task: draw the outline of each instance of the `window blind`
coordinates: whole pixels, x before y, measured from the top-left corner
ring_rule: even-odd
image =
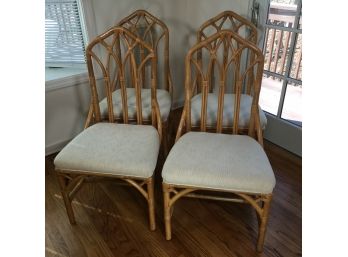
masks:
[[[75,64],[81,64],[85,63],[85,51],[82,27],[79,14],[79,10],[77,0],[45,0],[45,56],[46,66],[61,67],[72,66]]]

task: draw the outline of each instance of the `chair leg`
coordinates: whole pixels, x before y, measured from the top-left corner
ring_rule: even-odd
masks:
[[[258,223],[259,228],[261,223],[261,218],[259,214],[258,214],[256,210],[255,210]],[[262,210],[264,207],[264,202],[262,201],[260,202],[261,208]]]
[[[169,128],[168,127],[168,122],[166,122],[162,124],[162,128],[163,142],[163,149],[164,157],[166,158],[169,152],[169,144],[168,140],[169,142],[168,132]]]
[[[67,189],[67,183],[66,179],[63,175],[59,174],[58,173],[58,177],[60,188],[61,188],[61,192],[64,202],[69,220],[70,224],[72,225],[76,224],[76,222],[73,210],[71,203],[71,199],[70,199],[68,190]]]
[[[170,194],[169,187],[167,184],[163,183],[163,189],[164,207],[164,216],[165,230],[166,240],[171,240],[171,213],[170,198]]]
[[[260,220],[259,225],[259,232],[257,246],[257,250],[258,252],[262,252],[263,250],[264,241],[265,237],[266,229],[267,224],[269,215],[269,211],[272,198],[272,194],[265,196],[264,200],[263,198],[263,203],[262,214],[259,219]]]
[[[150,178],[147,184],[148,197],[148,201],[149,217],[150,230],[154,231],[156,229],[155,218],[155,209],[154,204],[155,206],[154,199],[154,177]]]

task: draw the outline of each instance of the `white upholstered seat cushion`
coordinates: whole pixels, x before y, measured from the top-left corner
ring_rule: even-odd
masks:
[[[161,89],[157,89],[156,94],[159,107],[162,121],[166,121],[168,117],[170,111],[171,105],[171,97],[168,91]],[[151,120],[151,89],[141,89],[142,109],[142,115],[144,120]],[[127,94],[128,116],[131,119],[136,119],[136,96],[134,88],[127,88]],[[122,112],[123,108],[122,103],[121,93],[120,89],[113,91],[112,95],[113,107],[114,114],[116,118],[122,118]],[[108,113],[107,104],[107,99],[105,98],[99,103],[102,117],[106,117]]]
[[[248,127],[250,118],[250,114],[252,102],[252,97],[245,94],[241,94],[241,100],[239,118],[239,127],[244,128]],[[234,108],[235,94],[225,94],[224,97],[223,120],[223,127],[232,127],[234,115]],[[208,93],[207,110],[207,117],[206,121],[208,126],[215,126],[217,122],[218,94],[214,93]],[[202,94],[196,94],[191,100],[191,119],[192,125],[196,126],[200,126],[200,122],[202,99]],[[261,108],[259,108],[260,124],[262,129],[265,129],[267,122],[267,120],[265,115]]]
[[[97,123],[83,131],[68,144],[55,158],[54,163],[57,169],[94,173],[131,176],[135,177],[146,178],[152,176],[156,166],[160,142],[158,132],[154,127],[145,125],[133,125],[109,123]]]
[[[273,171],[268,159],[263,149],[257,141],[250,137],[245,135],[235,135],[219,134],[203,132],[189,132],[182,136],[172,148],[164,164],[162,174],[163,182],[170,184],[195,187],[249,193],[262,193],[266,194],[271,193],[275,185],[275,179]]]

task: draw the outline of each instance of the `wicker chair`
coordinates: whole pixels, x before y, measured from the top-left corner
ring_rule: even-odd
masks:
[[[197,32],[197,42],[204,40],[210,36],[222,30],[231,30],[252,43],[257,44],[257,29],[250,21],[237,14],[232,11],[225,11],[210,19],[203,24],[201,26]],[[213,93],[218,83],[215,78],[215,65],[213,62],[211,66],[211,78],[209,91],[210,93],[208,97],[212,100],[208,102],[208,120],[207,127],[214,127],[216,123],[216,117],[217,109],[210,105],[210,102],[217,102],[217,95]],[[252,91],[253,86],[251,84],[252,78],[250,78],[249,83],[244,85],[241,103],[242,107],[240,117],[248,117],[251,115],[246,111],[250,110],[251,101],[253,92]],[[259,110],[260,120],[262,129],[265,129],[267,122],[265,114],[260,107]],[[245,130],[249,123],[249,119],[241,119],[239,122],[239,130]],[[200,121],[200,116],[197,110],[193,110],[196,115],[192,115],[192,123],[198,125]],[[198,94],[193,101],[201,101],[201,94],[200,90],[201,86],[198,86],[195,94]],[[200,66],[202,62],[202,54],[199,49],[197,52],[197,61]],[[246,55],[244,62],[252,63],[253,61],[254,55]],[[222,125],[225,127],[231,128],[233,126],[231,118]],[[234,90],[236,81],[231,82],[232,88],[229,89],[229,93],[235,94]],[[231,102],[225,102],[225,113],[232,109],[229,105]],[[201,83],[200,77],[197,77],[197,84]],[[241,66],[248,65],[242,61]],[[192,105],[192,109],[196,107],[196,105]],[[232,94],[230,99],[232,99]]]
[[[185,65],[185,104],[177,134],[176,141],[167,158],[162,170],[164,203],[164,215],[166,239],[171,240],[171,218],[173,205],[182,196],[249,203],[256,211],[259,218],[259,235],[257,245],[257,250],[262,252],[266,227],[275,180],[274,174],[268,159],[263,149],[262,131],[260,121],[258,101],[263,70],[264,58],[261,51],[253,44],[230,31],[222,30],[192,47],[186,56]],[[217,101],[212,103],[218,111],[216,117],[217,121],[213,133],[208,132],[208,112],[210,69],[212,62],[216,64],[219,84]],[[250,78],[253,92],[252,102],[249,111],[250,117],[246,135],[239,134],[240,111],[243,97],[242,90],[243,82],[247,83]],[[202,100],[199,107],[201,117],[199,127],[192,123],[193,106],[194,92],[197,85],[195,81],[198,75],[202,81],[200,90],[202,94]],[[235,94],[225,94],[229,74],[235,75]],[[254,61],[248,64],[247,70],[240,69],[240,63],[246,53],[254,55]],[[198,190],[224,192],[222,197],[213,196],[213,194],[191,193]],[[228,130],[223,128],[224,120],[232,118],[233,128]],[[199,65],[195,57],[199,50],[207,61]],[[228,111],[226,116],[226,101],[230,102]],[[235,197],[231,198],[229,194]]]
[[[75,219],[71,203],[75,195],[85,182],[98,181],[102,178],[112,178],[119,179],[133,186],[144,196],[148,203],[150,230],[155,230],[154,197],[154,182],[153,175],[157,161],[162,133],[162,126],[159,108],[156,98],[156,56],[151,47],[124,28],[114,27],[96,38],[88,46],[86,52],[92,97],[93,123],[70,142],[56,157],[54,161],[60,184],[62,194],[70,223],[75,225]],[[151,80],[151,101],[144,103],[141,83],[145,80]],[[147,50],[141,65],[136,64],[134,52],[139,47]],[[150,125],[144,125],[144,111],[150,107]],[[146,78],[141,78],[141,69],[148,64],[150,74]],[[105,103],[107,120],[102,120],[101,105]],[[113,89],[116,83],[120,83],[120,94],[115,96]],[[136,114],[136,120],[129,120],[130,107]],[[101,103],[99,98],[103,89],[106,94],[106,101]],[[116,124],[115,119],[115,112],[120,116],[123,124]],[[128,80],[133,80],[135,83],[133,88],[127,88]],[[120,97],[120,105],[114,106],[114,97]]]
[[[163,144],[165,153],[168,153],[168,140],[169,118],[172,102],[173,89],[169,63],[169,32],[167,26],[160,20],[144,10],[137,10],[120,21],[117,26],[123,27],[134,33],[139,38],[148,44],[153,50],[157,58],[158,73],[156,74],[157,82],[156,88],[157,92],[157,99],[161,114],[163,134]],[[135,58],[138,63],[140,63],[144,60],[147,50],[140,45],[135,51]],[[113,89],[115,97],[114,98],[114,106],[121,106],[120,97],[120,89],[117,83]],[[150,90],[145,84],[141,94],[145,102],[151,102],[150,95],[151,97]],[[105,117],[107,113],[106,104],[105,106],[106,97],[101,104],[101,113],[102,117]],[[137,119],[133,108],[129,108],[129,119]],[[86,127],[92,119],[92,108],[90,108],[86,123]],[[141,70],[141,78],[144,80],[146,72],[146,66],[143,66]],[[145,113],[143,119],[149,121],[149,107]],[[119,119],[119,113],[116,113],[115,119]],[[135,81],[128,81],[134,85]],[[133,98],[134,94],[131,96],[131,90],[129,96]],[[130,100],[128,104],[133,104]]]

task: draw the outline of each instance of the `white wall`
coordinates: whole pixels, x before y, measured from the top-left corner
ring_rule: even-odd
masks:
[[[45,137],[46,155],[59,151],[64,145],[80,132],[82,132],[90,101],[89,84],[85,82],[68,87],[60,88],[54,90],[46,91],[45,100]]]
[[[184,58],[189,48],[192,47],[195,41],[195,32],[203,22],[212,17],[225,10],[231,10],[236,12],[245,17],[247,17],[248,12],[249,0],[142,0],[90,0],[94,13],[94,17],[86,17],[94,20],[96,33],[101,34],[120,20],[134,11],[138,9],[145,9],[165,22],[169,28],[170,38],[170,61],[174,90],[174,100],[173,107],[175,108],[183,105],[184,93]],[[89,87],[87,83],[83,83],[75,86],[68,87],[46,92],[46,155],[59,150],[70,140],[81,131],[82,131],[88,108],[89,100]]]

